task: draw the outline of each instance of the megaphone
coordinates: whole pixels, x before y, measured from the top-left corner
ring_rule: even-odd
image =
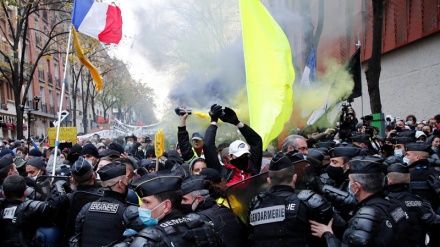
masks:
[[[53,123],[54,127],[58,127],[59,122],[61,123],[69,114],[69,112],[65,110],[64,109],[61,113],[61,119],[60,119],[58,123],[58,121],[54,121]]]

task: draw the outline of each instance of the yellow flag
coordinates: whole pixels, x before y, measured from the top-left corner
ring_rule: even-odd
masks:
[[[259,0],[239,0],[242,29],[248,99],[250,119],[251,127],[263,138],[263,151],[267,148],[268,144],[280,134],[285,124],[289,119],[291,114],[293,105],[292,88],[295,77],[290,46],[287,37],[279,26]]]
[[[86,66],[89,70],[96,85],[95,89],[98,93],[101,90],[102,86],[102,79],[103,79],[100,75],[98,69],[92,64],[90,62],[84,55],[84,53],[81,46],[79,42],[78,35],[74,27],[72,27],[72,30],[74,45],[77,56],[80,62]]]
[[[165,149],[164,135],[162,129],[160,129],[156,132],[155,137],[154,143],[155,149],[155,154],[157,158],[157,159],[161,157],[162,157],[163,153],[164,153]]]

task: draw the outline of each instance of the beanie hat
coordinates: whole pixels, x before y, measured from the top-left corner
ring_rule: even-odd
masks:
[[[30,150],[28,154],[30,155],[28,156],[39,157],[43,156],[42,152],[38,149],[34,148],[35,149]]]
[[[96,145],[90,144],[86,144],[88,145],[83,146],[81,153],[81,155],[87,155],[87,154],[92,156],[96,158],[99,158],[99,154],[98,149],[94,146]]]

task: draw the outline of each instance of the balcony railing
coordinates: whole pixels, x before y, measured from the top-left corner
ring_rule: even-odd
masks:
[[[50,108],[50,114],[55,114],[55,110],[54,106],[51,105]]]

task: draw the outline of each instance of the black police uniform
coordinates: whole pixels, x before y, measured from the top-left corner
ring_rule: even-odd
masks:
[[[393,198],[401,202],[408,212],[409,219],[411,223],[411,233],[409,237],[410,242],[414,246],[425,246],[425,238],[427,233],[433,225],[438,224],[440,217],[435,214],[429,202],[416,195],[410,193],[409,188],[409,184],[405,183],[398,184],[394,184],[388,185],[384,188],[388,193],[388,197]],[[408,167],[400,163],[396,163],[389,166],[387,170],[388,173],[393,173],[408,174],[409,176],[409,171]]]
[[[85,247],[90,246],[92,247],[109,245],[113,242],[117,242],[122,240],[122,235],[125,229],[123,218],[124,212],[127,206],[125,200],[125,196],[120,193],[111,191],[105,191],[103,197],[97,201],[85,205],[79,213],[77,217],[75,229],[76,234],[81,234],[80,242],[81,242],[80,246]]]
[[[440,223],[438,218],[440,216],[436,216],[429,202],[425,200],[420,197],[409,192],[409,184],[394,184],[386,186],[386,189],[388,193],[388,197],[397,199],[398,201],[402,202],[408,211],[408,216],[410,221],[411,229],[411,233],[409,236],[409,240],[413,246],[425,246],[425,238],[431,226],[432,225]]]
[[[28,200],[24,202],[14,199],[2,199],[0,207],[0,246],[32,246],[32,241],[36,231],[39,226],[47,225],[52,222],[56,216],[57,206],[65,195],[55,190],[53,190],[51,197],[47,198],[47,200],[43,202],[40,201]]]
[[[376,193],[363,200],[360,204],[357,205],[354,211],[355,214],[348,223],[348,228],[344,233],[342,241],[342,246],[377,246],[390,247],[395,246],[397,247],[410,246],[408,239],[410,226],[407,217],[407,212],[396,202],[386,200],[381,193]],[[334,234],[327,232],[322,236],[327,243],[327,247],[341,246],[341,243],[336,239]]]
[[[410,246],[408,240],[410,225],[408,218],[408,212],[403,208],[399,202],[391,198],[386,199],[384,193],[380,191],[369,196],[357,204],[353,211],[354,215],[348,222],[348,229],[343,233],[342,246],[385,246],[389,247],[394,246]],[[362,174],[382,176],[382,158],[375,156],[358,156],[350,160],[350,174]],[[329,232],[325,232],[322,236],[327,243],[327,247],[341,246],[341,242],[334,235]]]
[[[251,240],[253,246],[268,246],[272,245],[279,246],[308,246],[308,239],[310,236],[309,212],[307,206],[298,197],[291,186],[276,185],[272,187],[269,192],[259,194],[251,203],[249,211],[249,221],[251,229]]]
[[[236,247],[246,246],[247,242],[246,232],[243,224],[237,216],[228,208],[220,204],[217,204],[215,200],[207,194],[208,195],[203,195],[203,200],[199,202],[194,210],[192,208],[193,204],[182,204],[181,207],[183,213],[192,213],[186,216],[192,219],[200,219],[213,226],[216,233],[222,241],[222,246],[238,246]],[[202,175],[192,175],[184,178],[182,185],[183,196],[195,191],[208,191],[210,187],[210,181],[206,179],[206,176]],[[217,176],[221,176],[220,175],[217,171]],[[216,172],[213,168],[207,168],[211,169]]]
[[[219,240],[211,226],[199,219],[190,218],[185,216],[179,211],[175,210],[159,221],[159,224],[154,226],[145,228],[136,235],[130,246],[136,247],[139,246],[177,246],[181,247],[198,246],[220,246]]]
[[[410,172],[410,191],[415,194],[429,201],[435,211],[439,208],[440,204],[440,199],[430,187],[427,181],[431,175],[438,176],[440,175],[440,172],[433,167],[431,167],[429,161],[426,159],[422,159],[409,164]]]
[[[235,246],[237,247],[246,246],[247,242],[247,232],[246,232],[243,224],[237,216],[228,208],[222,205],[217,204],[214,198],[208,197],[197,208],[196,214],[200,216],[200,219],[213,225],[216,233],[222,241],[222,246],[234,247]]]
[[[129,240],[121,243],[115,246],[128,246],[129,242],[133,246],[180,246],[184,247],[189,246],[220,246],[220,240],[214,231],[212,226],[199,219],[190,218],[185,216],[178,210],[174,208],[159,221],[157,225],[147,227],[137,233],[133,240]],[[142,197],[146,197],[172,191],[178,193],[181,189],[182,178],[180,173],[172,171],[159,171],[147,174],[133,184],[138,195]],[[174,207],[179,207],[180,205],[171,205]]]
[[[122,241],[122,235],[126,227],[123,220],[123,216],[127,206],[125,198],[126,198],[126,194],[121,193],[109,190],[106,190],[103,197],[98,200],[85,205],[77,215],[75,227],[75,233],[77,237],[72,240],[72,242],[79,242],[81,247],[92,247],[109,245],[114,242]],[[98,171],[102,181],[106,181],[126,174],[126,169],[124,164],[116,163],[112,163],[105,166]]]

